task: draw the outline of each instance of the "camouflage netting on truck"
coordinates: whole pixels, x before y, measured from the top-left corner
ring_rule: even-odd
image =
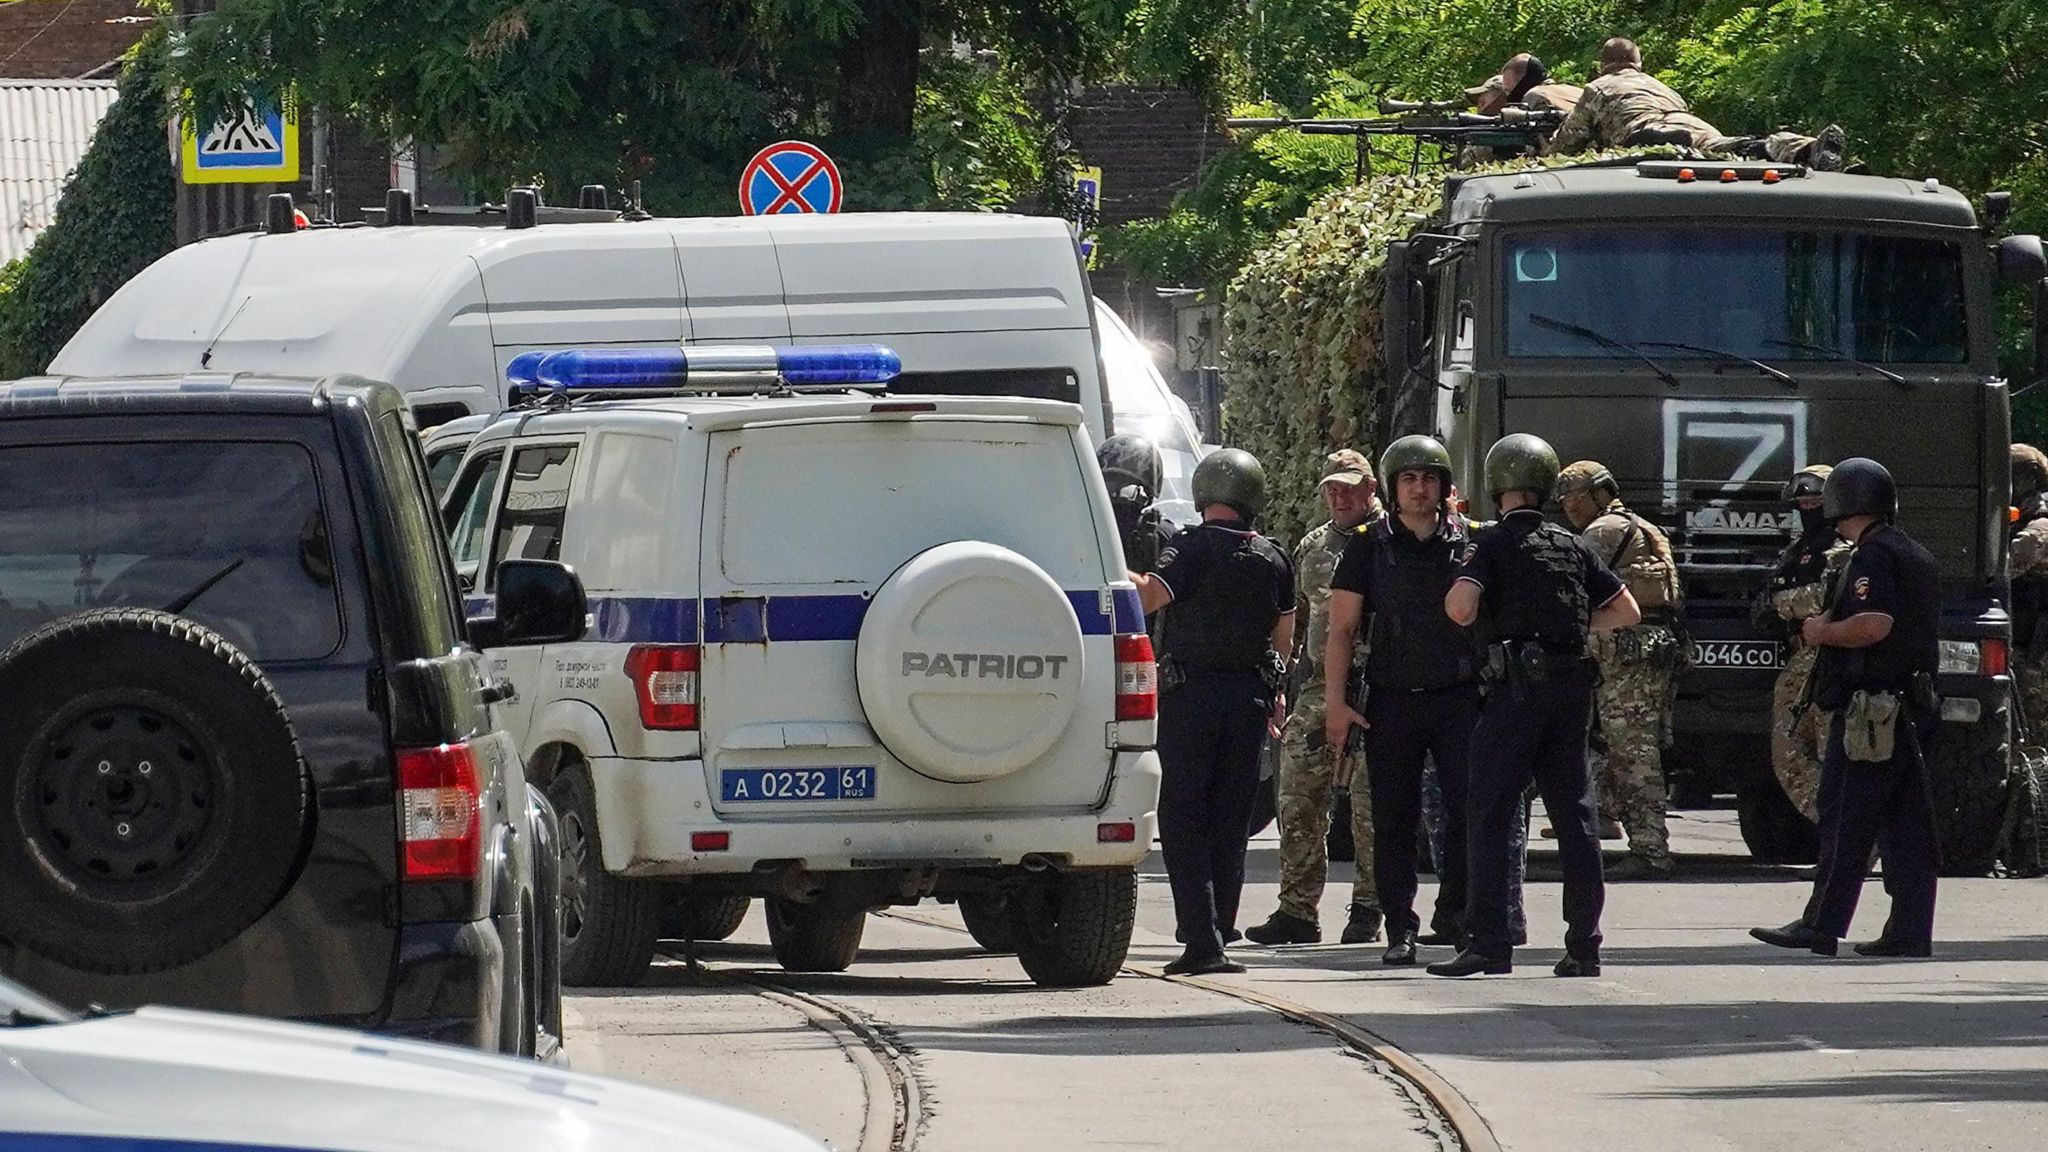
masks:
[[[1226,444],[1252,451],[1265,467],[1271,501],[1261,528],[1286,542],[1324,518],[1315,484],[1324,473],[1324,454],[1339,447],[1355,447],[1376,461],[1381,439],[1375,426],[1387,377],[1381,344],[1384,267],[1388,243],[1442,224],[1444,173],[1385,174],[1326,195],[1250,260],[1231,285],[1225,307],[1223,357],[1228,382],[1222,412]],[[1671,150],[1647,150],[1501,164],[1458,173],[1467,176],[1635,156],[1672,156]]]

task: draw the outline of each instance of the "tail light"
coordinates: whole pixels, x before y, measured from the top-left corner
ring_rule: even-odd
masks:
[[[2006,674],[2009,669],[2009,651],[2006,641],[1998,639],[1985,639],[1980,642],[1980,674],[1993,676]]]
[[[478,877],[481,857],[480,814],[481,805],[480,784],[473,752],[467,742],[420,749],[402,749],[397,753],[405,879],[414,881],[471,880]]]
[[[629,650],[625,663],[626,670],[633,683],[643,727],[652,730],[696,730],[699,725],[700,648],[695,645],[636,645]]]
[[[1151,641],[1146,633],[1116,635],[1115,644],[1117,676],[1116,719],[1120,721],[1156,719],[1158,679]]]

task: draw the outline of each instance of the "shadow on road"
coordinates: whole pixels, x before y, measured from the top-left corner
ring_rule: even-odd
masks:
[[[1812,1100],[1858,1098],[1895,1103],[1961,1104],[2006,1102],[2048,1103],[2048,1076],[2034,1069],[2000,1069],[1879,1072],[1814,1080],[1686,1088],[1628,1094],[1633,1099],[1722,1100]]]

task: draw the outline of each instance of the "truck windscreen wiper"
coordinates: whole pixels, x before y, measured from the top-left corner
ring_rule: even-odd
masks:
[[[1588,327],[1567,322],[1531,311],[1528,315],[1529,321],[1541,327],[1578,336],[1601,346],[1621,351],[1633,356],[1649,367],[1668,387],[1678,387],[1680,383],[1678,378],[1641,350],[1639,345],[1618,339]]]
[[[1713,358],[1722,363],[1738,363],[1753,367],[1763,374],[1789,387],[1798,388],[1798,380],[1785,372],[1759,360],[1724,350],[1683,342],[1643,341],[1643,346],[1696,352]]]
[[[1875,364],[1856,358],[1837,348],[1822,344],[1806,341],[1769,338],[1764,340],[1765,344],[1820,353],[1833,362],[1845,363],[1873,372],[1906,389],[1914,388],[1913,383],[1901,374]]]

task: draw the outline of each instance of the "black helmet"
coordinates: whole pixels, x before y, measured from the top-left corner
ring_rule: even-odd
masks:
[[[1433,437],[1416,434],[1404,436],[1391,443],[1381,456],[1379,463],[1380,483],[1387,493],[1394,493],[1397,487],[1396,480],[1400,472],[1421,469],[1433,470],[1439,474],[1446,498],[1453,480],[1451,457],[1444,445]]]
[[[1144,502],[1150,503],[1160,492],[1163,467],[1161,454],[1155,444],[1146,437],[1133,434],[1120,434],[1107,438],[1098,448],[1096,454],[1099,467],[1112,496],[1132,485],[1142,489]]]
[[[1195,469],[1192,479],[1193,500],[1197,509],[1202,510],[1213,504],[1222,504],[1232,507],[1247,519],[1256,518],[1264,509],[1266,502],[1266,483],[1262,465],[1252,454],[1238,449],[1220,449],[1205,456]]]
[[[1847,459],[1835,465],[1825,482],[1823,494],[1823,514],[1830,523],[1849,517],[1860,515],[1877,515],[1889,520],[1897,514],[1897,498],[1895,482],[1884,466],[1873,460],[1859,457]]]
[[[1826,481],[1832,470],[1832,466],[1824,463],[1810,465],[1794,473],[1781,491],[1781,498],[1789,503],[1805,497],[1818,497],[1823,495]]]
[[[1524,491],[1534,493],[1540,503],[1550,499],[1560,472],[1559,458],[1549,443],[1532,434],[1521,433],[1504,436],[1490,448],[1485,461],[1485,480],[1489,497],[1497,500],[1503,492]]]

